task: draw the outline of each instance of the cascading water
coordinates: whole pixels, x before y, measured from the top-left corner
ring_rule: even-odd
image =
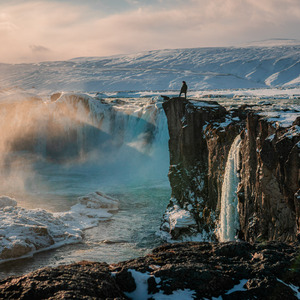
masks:
[[[230,149],[228,156],[225,169],[224,180],[222,186],[221,204],[220,221],[220,227],[218,233],[219,240],[222,242],[237,240],[236,235],[239,228],[239,222],[238,205],[237,194],[236,194],[239,181],[239,173],[238,175],[240,160],[240,156],[239,151],[241,140],[240,134],[235,139]]]
[[[98,152],[97,163],[111,161],[118,161],[122,156],[133,161],[143,157],[152,157],[156,148],[164,148],[164,155],[168,152],[166,148],[168,137],[166,118],[161,108],[161,104],[151,100],[145,99],[139,101],[112,101],[102,102],[86,95],[67,94],[61,96],[55,103],[36,102],[27,104],[21,103],[13,105],[13,113],[8,113],[12,107],[5,107],[6,111],[0,121],[1,128],[6,128],[0,136],[1,154],[9,154],[16,151],[28,151],[36,155],[61,162],[85,158],[88,159],[88,154]]]

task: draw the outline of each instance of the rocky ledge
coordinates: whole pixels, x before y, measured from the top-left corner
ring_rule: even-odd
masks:
[[[186,242],[188,243],[165,244],[155,249],[147,256],[111,265],[105,263],[87,262],[82,262],[71,265],[40,269],[22,277],[11,277],[0,281],[0,299],[159,299],[164,295],[177,296],[177,299],[210,299],[222,296],[222,299],[300,299],[300,245],[274,242],[250,244],[246,242],[208,243]]]

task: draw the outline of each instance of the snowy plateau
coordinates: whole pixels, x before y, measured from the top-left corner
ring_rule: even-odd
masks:
[[[45,62],[30,64],[0,64],[0,88],[18,87],[27,90],[47,91],[49,93],[57,91],[105,92],[126,91],[150,91],[179,90],[182,79],[188,82],[189,90],[218,89],[234,89],[283,87],[288,88],[300,86],[300,42],[276,41],[277,46],[269,42],[264,46],[255,44],[251,46],[224,48],[202,48],[148,51],[134,54],[105,57],[77,58],[66,61]]]

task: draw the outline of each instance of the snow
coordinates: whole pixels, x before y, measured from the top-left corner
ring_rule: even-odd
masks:
[[[164,217],[164,222],[162,226],[166,231],[162,230],[157,234],[164,240],[171,243],[177,242],[188,241],[201,242],[205,241],[208,242],[212,241],[213,232],[208,232],[203,229],[202,232],[195,233],[192,235],[181,235],[179,240],[173,240],[171,234],[167,233],[175,229],[187,228],[196,226],[195,220],[192,216],[190,211],[191,205],[188,205],[187,209],[180,208],[178,204],[174,204],[172,207],[166,209]],[[176,203],[176,201],[173,197],[170,201]]]
[[[286,137],[290,139],[294,138],[292,137],[300,136],[300,126],[296,125],[295,125],[291,127],[287,130],[287,131],[281,138],[281,139]]]
[[[244,288],[244,286],[248,281],[248,279],[241,279],[243,280],[239,280],[241,281],[231,289],[226,292],[226,293],[224,294],[229,295],[235,292],[239,292],[248,291],[246,290],[248,289]],[[221,300],[224,298],[221,296],[217,297],[212,297],[212,299],[210,300]],[[207,300],[209,299],[205,298],[203,299]]]
[[[176,228],[185,228],[195,224],[195,220],[194,219],[189,211],[181,208],[177,205],[174,205],[174,206],[166,211],[166,215],[169,220],[170,228],[170,230],[174,230]]]
[[[127,296],[132,299],[147,299],[148,297],[148,285],[147,281],[150,277],[149,273],[148,272],[144,273],[139,272],[133,269],[129,269],[128,271],[131,272],[136,284],[136,288],[133,292],[129,293],[125,293],[126,295]]]
[[[190,102],[197,108],[218,108],[218,105],[216,104],[211,103],[203,101],[196,101],[191,100]]]
[[[225,293],[227,295],[229,295],[235,292],[240,292],[247,291],[247,289],[243,287],[245,286],[245,285],[248,281],[248,279],[241,279],[239,283]],[[278,279],[276,280],[285,285],[293,290],[295,297],[297,297],[299,300],[300,298],[300,288],[292,284],[287,284],[283,281],[277,278]],[[212,300],[221,300],[223,299],[222,296],[218,296],[220,297],[213,297]],[[204,299],[206,299],[205,297]]]
[[[77,227],[82,230],[94,227],[98,224],[99,221],[108,219],[113,215],[108,211],[114,211],[118,210],[118,200],[99,192],[94,192],[82,197],[78,197],[78,202],[76,205],[72,206],[69,212],[59,213],[55,213],[55,215],[60,217],[65,223],[73,227]]]
[[[5,196],[0,197],[0,263],[14,259],[30,256],[37,252],[55,248],[68,244],[82,242],[83,230],[95,226],[101,221],[109,219],[112,215],[107,211],[113,211],[118,209],[118,201],[110,197],[99,192],[95,192],[79,198],[79,203],[71,207],[70,211],[66,212],[52,213],[42,209],[27,209],[17,206],[17,201],[9,197]]]
[[[277,99],[290,98],[298,97],[300,94],[300,88],[286,88],[280,87],[276,88],[258,88],[248,89],[244,88],[236,89],[221,89],[217,90],[210,89],[212,90],[199,91],[191,92],[193,96],[197,97],[222,98],[241,98],[241,97],[245,99],[250,98],[266,99],[273,98]]]
[[[249,89],[245,88],[229,89],[220,89],[190,90],[188,92],[188,98],[195,100],[192,104],[196,104],[202,101],[202,105],[214,105],[203,102],[203,97],[207,100],[213,99],[217,101],[221,99],[228,100],[231,98],[236,98],[251,99],[249,98],[264,99],[272,98],[275,99],[284,99],[295,98],[300,97],[300,88],[298,87],[292,88],[275,87],[271,88],[253,88]],[[96,93],[96,96],[102,99],[103,98],[151,98],[155,100],[163,100],[162,95],[170,97],[178,97],[178,93],[171,90],[162,90],[158,91],[152,90],[152,91],[116,92]]]
[[[125,293],[128,298],[135,300],[140,300],[152,298],[156,300],[178,299],[179,300],[184,299],[188,300],[189,299],[195,299],[196,292],[189,289],[179,290],[173,291],[172,295],[165,295],[161,290],[159,293],[151,294],[148,293],[148,278],[153,277],[158,285],[158,288],[161,279],[152,275],[148,272],[144,273],[139,272],[133,269],[129,269],[128,271],[131,272],[132,276],[135,280],[136,288],[133,292],[129,293]],[[248,290],[244,287],[248,280],[249,279],[243,279],[231,289],[224,294],[229,295],[235,292],[243,292]],[[211,299],[216,300],[223,300],[222,296],[217,297],[219,298],[214,297]],[[299,293],[296,287],[289,285],[293,290],[297,290],[298,294]],[[282,282],[279,279],[277,280]]]
[[[268,110],[260,112],[258,114],[266,118],[269,122],[273,122],[275,127],[290,127],[296,119],[296,118],[300,116],[300,111],[295,111],[297,112],[291,111],[286,112],[278,111],[266,111]]]
[[[235,292],[240,291],[247,291],[246,287],[245,289],[244,286],[248,281],[247,279],[243,279],[241,280],[240,280],[239,284],[236,285],[230,290],[225,293],[227,295],[229,295]]]
[[[19,103],[30,100],[42,101],[42,97],[41,99],[36,93],[32,93],[26,92],[20,89],[9,89],[7,90],[3,89],[5,90],[0,90],[0,104],[6,104]]]
[[[275,137],[275,134],[273,134],[269,136],[265,139],[267,140],[271,142],[272,142]]]
[[[219,127],[222,128],[222,131],[225,131],[225,129],[228,125],[232,123],[233,119],[234,118],[225,118],[225,121],[221,123],[215,124]]]
[[[300,299],[300,287],[298,287],[292,284],[287,284],[283,281],[277,278],[277,282],[278,281],[285,285],[289,287],[293,290],[295,297],[298,297],[296,298]]]
[[[203,48],[181,49],[148,51],[134,54],[105,57],[83,58],[65,61],[43,62],[36,64],[0,64],[0,87],[5,88],[17,87],[27,90],[52,93],[63,90],[74,91],[107,93],[121,91],[115,97],[136,97],[135,91],[153,91],[176,90],[177,96],[183,79],[188,83],[189,91],[215,89],[244,89],[278,87],[299,87],[299,71],[300,45],[291,45],[260,47],[253,47]],[[128,94],[122,92],[134,92]]]
[[[148,282],[147,282],[150,277],[154,277],[155,280],[158,285],[160,281],[160,278],[157,278],[152,275],[149,274],[149,272],[143,273],[137,271],[133,269],[129,269],[128,271],[130,271],[134,279],[136,284],[136,288],[133,292],[129,293],[125,293],[125,295],[131,299],[136,300],[142,300],[152,298],[156,300],[166,300],[170,299],[175,300],[187,299],[185,300],[194,299],[195,291],[193,291],[189,289],[179,290],[173,291],[173,293],[169,295],[163,294],[162,290],[159,293],[151,294],[148,293]]]
[[[2,196],[1,198],[0,196],[0,208],[4,208],[5,207],[10,206],[14,207],[17,206],[17,201],[11,198],[6,196]]]
[[[164,300],[170,299],[174,300],[178,299],[179,300],[184,299],[188,300],[189,299],[195,299],[195,291],[188,289],[180,290],[172,291],[174,292],[170,295],[163,294],[162,290],[159,293],[151,294],[148,293],[148,278],[153,277],[158,285],[158,287],[161,280],[157,277],[155,277],[148,272],[144,273],[139,272],[133,269],[129,269],[134,279],[136,284],[136,288],[133,292],[129,293],[125,293],[128,298],[135,300],[149,299],[151,297],[156,300]],[[225,293],[227,296],[235,292],[241,291],[248,291],[244,287],[248,280],[249,279],[242,279],[239,283]],[[214,297],[211,299],[216,300],[223,300],[222,296],[217,297],[219,298]],[[297,288],[293,286],[292,288]]]
[[[189,236],[187,235],[183,236],[181,241],[201,242],[213,242],[213,238],[212,237],[214,236],[214,232],[212,231],[207,231],[203,229],[202,232],[200,232],[196,234]]]
[[[0,238],[1,242],[0,247],[0,263],[13,259],[29,256],[38,251],[50,249],[67,244],[79,242],[82,240],[82,232],[77,228],[70,227],[53,214],[42,209],[28,210],[20,207],[6,206],[0,210]]]

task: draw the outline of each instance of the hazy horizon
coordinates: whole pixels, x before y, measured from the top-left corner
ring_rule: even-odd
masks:
[[[213,0],[209,2],[202,0],[153,0],[150,5],[146,0],[117,0],[113,1],[105,0],[93,1],[65,0],[59,1],[41,0],[37,1],[31,0],[25,2],[20,0],[0,1],[0,38],[1,44],[0,55],[2,63],[21,63],[65,60],[80,57],[99,57],[125,54],[162,49],[170,49],[237,46],[253,42],[277,38],[282,39],[293,39],[300,40],[300,2],[296,0],[267,0],[263,2],[259,0],[247,0],[243,1],[229,0]]]

